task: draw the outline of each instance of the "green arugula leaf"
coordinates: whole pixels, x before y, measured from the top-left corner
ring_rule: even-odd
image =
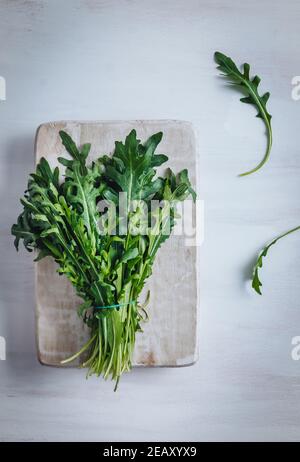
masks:
[[[231,58],[219,52],[215,52],[215,60],[218,65],[218,69],[222,72],[222,75],[228,77],[231,82],[248,95],[240,99],[241,102],[254,105],[258,111],[257,116],[263,120],[265,124],[267,135],[267,146],[265,154],[261,162],[254,168],[246,172],[239,175],[240,176],[246,176],[259,170],[267,161],[270,155],[272,144],[272,137],[271,116],[266,107],[270,94],[271,93],[267,92],[261,96],[258,92],[258,87],[261,79],[256,75],[252,78],[250,78],[250,65],[245,62],[243,69],[243,73],[239,70]]]
[[[92,236],[93,232],[98,230],[98,226],[97,222],[99,218],[99,214],[97,210],[97,198],[101,195],[103,187],[95,185],[99,183],[102,176],[101,163],[93,163],[91,168],[86,168],[86,159],[91,147],[91,144],[85,144],[80,152],[69,135],[63,131],[59,132],[62,142],[73,159],[70,160],[59,157],[59,162],[66,167],[65,176],[65,181],[63,185],[64,196],[68,205],[76,209],[78,213],[82,216],[87,229],[88,235]]]
[[[259,277],[259,271],[261,267],[262,269],[263,263],[263,258],[266,257],[271,246],[272,246],[284,237],[298,230],[300,230],[300,226],[297,226],[274,239],[267,245],[265,246],[261,252],[260,252],[253,270],[252,285],[253,289],[259,294],[262,295],[261,290],[262,283]]]
[[[103,157],[102,160],[105,167],[104,177],[108,184],[108,188],[105,190],[104,195],[107,199],[112,198],[112,189],[115,195],[119,192],[126,192],[129,205],[131,201],[142,199],[146,201],[151,199],[151,197],[163,187],[163,180],[160,178],[154,179],[156,172],[155,167],[167,161],[167,156],[153,154],[162,137],[162,133],[160,132],[151,136],[143,146],[136,136],[136,131],[132,130],[126,138],[125,143],[119,142],[115,142],[115,151],[112,158]]]

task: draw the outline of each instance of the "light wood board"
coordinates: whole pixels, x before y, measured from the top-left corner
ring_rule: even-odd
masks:
[[[144,333],[138,333],[133,361],[133,365],[154,366],[180,366],[193,364],[197,357],[197,293],[196,246],[186,246],[185,237],[172,235],[159,251],[153,269],[153,274],[146,285],[152,293],[148,309],[150,320],[144,325]],[[37,163],[43,155],[53,167],[58,165],[57,157],[66,154],[59,137],[59,130],[63,129],[70,134],[78,145],[88,142],[92,144],[89,160],[95,159],[101,154],[113,152],[115,140],[123,140],[134,127],[143,143],[152,133],[163,131],[163,139],[156,152],[169,155],[168,165],[176,172],[187,167],[192,183],[196,182],[196,156],[194,132],[190,124],[184,121],[158,121],[69,122],[57,122],[42,124],[37,130],[35,155]],[[78,351],[89,336],[88,330],[77,314],[77,308],[81,301],[76,295],[72,286],[65,277],[57,275],[56,264],[49,256],[36,264],[36,318],[38,357],[43,364],[59,366],[61,361]]]

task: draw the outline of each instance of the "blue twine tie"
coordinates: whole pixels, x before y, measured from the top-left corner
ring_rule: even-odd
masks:
[[[130,305],[128,304],[132,304],[136,302],[136,300],[133,300],[126,303],[114,304],[113,305],[101,306],[93,307],[96,309],[108,309],[120,307]]]

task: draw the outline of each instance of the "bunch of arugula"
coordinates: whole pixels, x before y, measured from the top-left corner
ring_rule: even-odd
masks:
[[[59,168],[51,169],[46,159],[42,158],[36,168],[36,172],[31,174],[25,194],[21,201],[23,209],[12,229],[17,250],[21,239],[27,251],[40,250],[35,261],[50,255],[57,262],[59,274],[63,274],[71,281],[77,293],[83,300],[78,312],[82,319],[91,329],[90,339],[78,353],[63,362],[69,362],[84,353],[87,357],[81,366],[88,367],[88,375],[94,374],[112,378],[117,384],[122,373],[129,370],[137,331],[141,331],[141,324],[146,315],[145,306],[139,303],[138,299],[146,280],[151,274],[156,253],[163,242],[168,238],[176,220],[176,202],[185,200],[190,194],[195,201],[196,194],[192,189],[186,169],[176,175],[169,169],[164,177],[157,177],[156,168],[168,160],[167,156],[154,153],[162,137],[162,132],[152,135],[144,145],[136,138],[136,130],[131,130],[124,143],[116,141],[114,154],[110,157],[105,155],[88,165],[87,160],[91,145],[86,143],[79,149],[69,135],[63,131],[59,132],[61,140],[71,158],[58,158],[59,162],[66,168],[64,182],[59,182]],[[100,212],[98,205],[103,199],[115,204],[117,233],[110,232],[111,222],[107,208]],[[146,222],[146,232],[136,232],[141,224],[141,200],[147,207]],[[125,214],[126,224],[120,214],[119,193],[127,193]],[[162,206],[154,208],[149,206],[151,200],[158,200]]]
[[[253,270],[252,283],[252,287],[257,293],[261,295],[262,294],[261,289],[262,283],[259,276],[259,270],[262,268],[263,264],[263,258],[267,256],[269,249],[281,239],[296,231],[300,230],[300,226],[297,226],[280,235],[271,241],[270,243],[265,246],[259,254],[255,265]]]

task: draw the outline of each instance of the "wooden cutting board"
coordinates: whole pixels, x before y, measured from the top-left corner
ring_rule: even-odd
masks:
[[[172,235],[159,251],[153,269],[153,273],[146,287],[152,292],[148,309],[150,320],[144,326],[144,333],[138,333],[133,364],[147,366],[181,366],[193,364],[197,358],[197,293],[196,246],[185,246],[185,237]],[[59,137],[59,130],[64,130],[70,134],[76,143],[81,144],[89,142],[93,145],[89,157],[90,161],[102,154],[113,152],[115,140],[123,140],[130,131],[135,127],[139,139],[143,142],[152,134],[159,131],[163,131],[163,139],[158,148],[157,152],[169,155],[169,166],[176,172],[187,167],[192,183],[196,184],[196,155],[194,131],[188,122],[159,120],[155,121],[86,122],[66,121],[42,124],[37,130],[35,152],[36,163],[42,156],[47,159],[52,167],[58,165],[57,157],[66,154]],[[77,314],[77,308],[81,301],[76,295],[71,284],[66,278],[56,273],[56,263],[48,256],[36,264],[36,316],[38,357],[42,364],[59,366],[61,361],[78,351],[89,336],[89,331]],[[79,365],[75,362],[71,365]]]

